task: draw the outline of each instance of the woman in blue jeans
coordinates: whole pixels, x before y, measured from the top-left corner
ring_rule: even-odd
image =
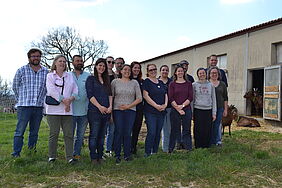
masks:
[[[158,149],[160,140],[160,136],[164,121],[165,114],[166,114],[165,110],[168,103],[168,99],[164,83],[160,80],[157,79],[157,68],[155,64],[147,64],[147,77],[144,81],[143,86],[143,96],[145,100],[144,108],[144,112],[146,121],[147,129],[147,134],[145,142],[145,158],[153,154],[158,152]]]
[[[86,81],[86,88],[87,96],[90,101],[88,108],[88,115],[87,113],[89,124],[90,129],[89,142],[89,147],[90,151],[91,163],[95,165],[97,164],[101,164],[103,161],[102,157],[104,148],[103,149],[107,121],[109,120],[112,109],[112,97],[107,67],[106,60],[100,57],[95,63],[94,72],[94,76],[89,76]]]
[[[179,66],[175,69],[174,76],[174,80],[169,86],[168,94],[169,98],[169,102],[170,102],[172,106],[171,115],[171,130],[169,146],[169,154],[173,151],[175,146],[176,140],[182,140],[182,144],[185,150],[192,150],[191,126],[192,113],[190,104],[193,99],[193,90],[191,82],[186,80],[183,67]],[[182,130],[180,129],[182,125]]]
[[[136,80],[132,79],[131,73],[131,69],[130,65],[126,64],[122,66],[120,74],[121,78],[114,79],[111,84],[112,92],[114,100],[113,101],[113,118],[115,126],[114,139],[114,148],[116,160],[116,164],[121,162],[121,147],[123,143],[124,158],[126,162],[131,160],[131,137],[132,129],[134,124],[136,113],[136,105],[142,101],[142,97],[140,88],[139,84]]]
[[[211,141],[211,145],[215,145],[220,146],[222,145],[221,134],[221,123],[222,117],[223,117],[227,116],[228,102],[228,97],[227,88],[224,82],[219,80],[221,80],[221,78],[220,69],[216,67],[213,67],[208,70],[208,78],[215,88],[215,90],[217,106],[216,120],[213,122],[212,129]]]

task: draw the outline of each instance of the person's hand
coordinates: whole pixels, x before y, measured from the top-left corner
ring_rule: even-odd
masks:
[[[65,110],[66,112],[70,112],[70,105],[65,105]]]
[[[112,111],[112,108],[111,105],[108,109],[107,107],[107,112],[109,115]]]
[[[216,120],[216,116],[214,114],[212,117],[212,121],[215,121]]]
[[[70,105],[72,101],[71,99],[67,98],[66,98],[62,100],[63,104],[65,104],[65,106],[70,106]]]
[[[180,110],[178,111],[180,115],[185,115],[185,111],[184,110]]]
[[[125,110],[129,109],[129,105],[123,104],[119,106],[120,111],[121,110]]]
[[[167,106],[164,104],[162,105],[160,105],[160,110],[163,111],[165,110]]]
[[[101,106],[97,108],[99,109],[99,110],[102,114],[106,114],[108,109],[109,108],[103,107],[105,106]]]

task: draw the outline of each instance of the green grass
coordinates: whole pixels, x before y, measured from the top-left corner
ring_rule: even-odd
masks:
[[[224,146],[221,148],[198,149],[188,153],[181,151],[170,154],[160,152],[148,158],[143,158],[144,148],[144,143],[139,144],[139,150],[133,161],[129,162],[123,162],[119,165],[115,165],[115,160],[109,157],[104,164],[99,166],[94,166],[90,165],[89,153],[87,144],[83,147],[82,154],[82,158],[79,163],[72,166],[67,163],[64,158],[64,148],[62,134],[60,137],[58,151],[59,159],[53,164],[47,164],[48,140],[48,136],[49,132],[48,125],[43,121],[40,128],[39,139],[37,147],[38,152],[34,154],[29,152],[26,146],[27,138],[28,134],[25,134],[25,144],[20,158],[11,158],[10,153],[12,152],[13,136],[16,122],[15,115],[0,114],[0,187],[182,187],[282,187],[282,135],[278,133],[259,132],[247,130],[234,131],[232,137],[224,136]]]

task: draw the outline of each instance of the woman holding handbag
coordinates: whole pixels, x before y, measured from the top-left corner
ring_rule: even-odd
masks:
[[[46,85],[47,89],[46,106],[47,121],[49,125],[50,129],[49,140],[49,151],[48,153],[49,157],[48,162],[54,162],[57,157],[57,148],[58,138],[60,131],[60,127],[63,130],[65,147],[66,157],[69,164],[75,162],[72,156],[73,152],[73,139],[72,116],[72,107],[71,103],[78,97],[78,89],[72,75],[66,72],[67,69],[66,64],[66,59],[64,55],[57,55],[54,59],[51,69],[51,72],[47,74],[47,78]],[[59,104],[55,104],[57,100]]]

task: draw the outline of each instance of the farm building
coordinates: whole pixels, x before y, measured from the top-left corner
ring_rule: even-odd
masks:
[[[219,68],[224,69],[228,79],[229,104],[234,104],[238,109],[241,114],[250,115],[255,114],[254,105],[243,97],[246,92],[256,87],[263,97],[263,112],[259,115],[266,119],[281,121],[281,76],[282,54],[282,18],[277,19],[248,28],[194,45],[149,59],[141,62],[143,71],[146,72],[146,65],[152,63],[156,64],[158,68],[164,64],[168,65],[171,69],[170,73],[172,73],[176,64],[185,59],[190,62],[188,74],[192,74],[196,81],[196,70],[200,67],[207,67],[207,59],[212,54],[216,54],[218,57],[218,64]]]

